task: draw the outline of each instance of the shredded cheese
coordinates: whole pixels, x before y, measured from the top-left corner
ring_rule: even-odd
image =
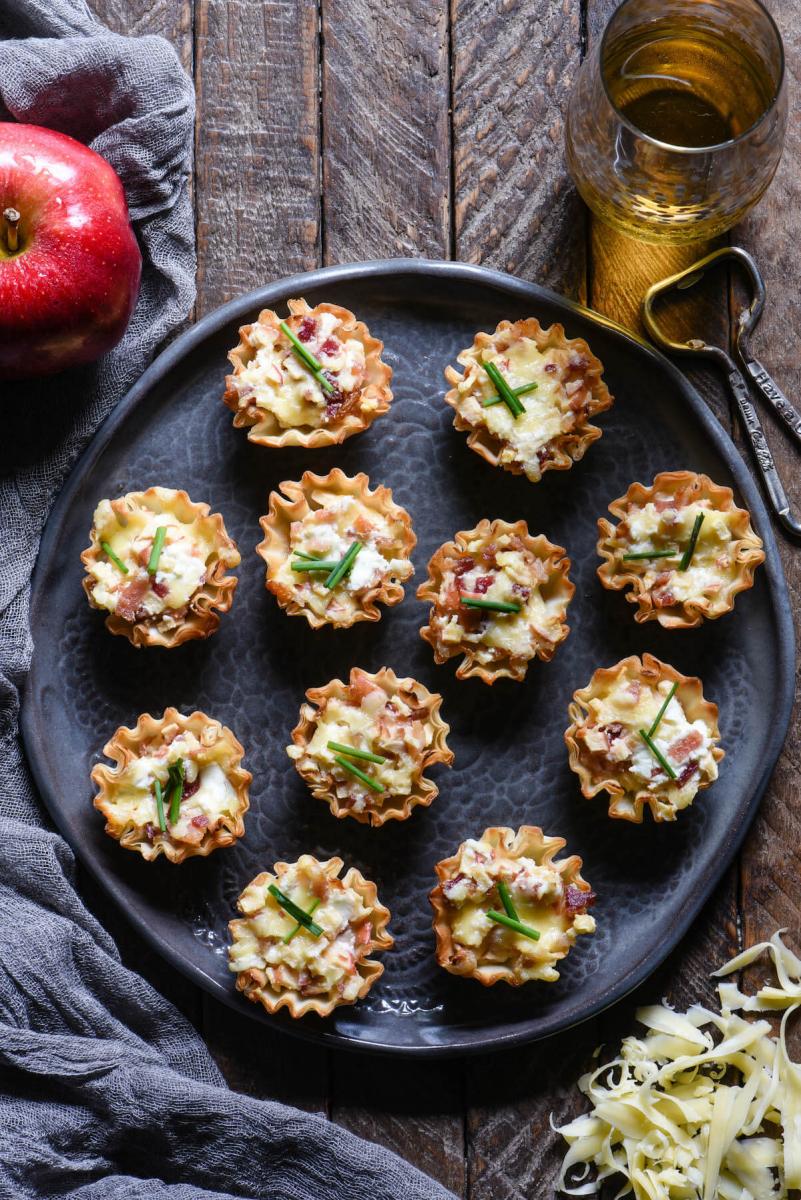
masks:
[[[569,1147],[560,1172],[559,1189],[572,1196],[596,1195],[608,1177],[621,1184],[615,1198],[632,1195],[638,1200],[781,1200],[801,1186],[801,1066],[790,1060],[785,1039],[788,1017],[801,1005],[801,961],[783,942],[781,932],[737,956],[714,974],[725,977],[769,954],[779,986],[766,985],[749,997],[730,981],[718,985],[719,1012],[696,1005],[682,1015],[664,1004],[639,1009],[636,1017],[647,1029],[645,1036],[624,1038],[617,1057],[580,1078],[578,1086],[592,1104],[591,1111],[558,1128]],[[777,1036],[766,1019],[750,1020],[739,1014],[783,1010],[784,1014]]]

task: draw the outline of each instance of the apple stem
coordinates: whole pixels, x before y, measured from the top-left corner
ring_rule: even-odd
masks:
[[[11,206],[3,211],[3,215],[5,222],[5,227],[4,231],[6,248],[10,254],[16,253],[19,247],[19,235],[18,226],[21,219],[21,213]]]

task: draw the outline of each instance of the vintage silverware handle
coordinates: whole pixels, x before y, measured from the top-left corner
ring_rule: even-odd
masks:
[[[749,438],[754,458],[761,474],[770,504],[782,525],[795,536],[801,537],[801,526],[790,513],[790,502],[782,484],[755,408],[751,400],[747,382],[738,369],[728,373],[728,381],[739,410],[742,421]]]
[[[745,363],[753,381],[780,419],[795,438],[797,442],[801,445],[801,414],[789,400],[764,367],[757,359],[749,358]]]

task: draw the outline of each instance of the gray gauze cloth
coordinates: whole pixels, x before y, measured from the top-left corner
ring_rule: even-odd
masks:
[[[140,977],[123,967],[115,945],[76,893],[73,856],[65,843],[46,827],[19,743],[18,711],[31,649],[28,621],[29,582],[44,518],[65,475],[98,424],[141,371],[161,341],[188,315],[194,295],[193,219],[188,194],[194,110],[193,89],[169,44],[158,38],[129,39],[112,34],[96,22],[81,0],[0,0],[0,110],[5,118],[47,125],[87,141],[110,161],[122,178],[144,257],[143,292],[123,342],[99,364],[32,385],[1,384],[4,468],[0,485],[0,1197],[37,1197],[256,1197],[274,1200],[444,1199],[450,1194],[388,1152],[354,1137],[325,1120],[273,1103],[257,1101],[229,1091],[194,1029]]]

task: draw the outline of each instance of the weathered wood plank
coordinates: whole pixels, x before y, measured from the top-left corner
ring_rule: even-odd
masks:
[[[278,276],[315,266],[319,262],[320,222],[318,74],[319,70],[318,10],[316,0],[197,0],[195,16],[196,84],[199,117],[196,144],[196,200],[198,255],[198,311],[202,314],[221,302]]]
[[[583,296],[585,257],[585,223],[582,209],[568,178],[563,156],[564,112],[580,58],[581,0],[529,5],[513,0],[453,0],[453,72],[454,258],[500,268],[555,287],[573,297]]]
[[[165,37],[174,46],[185,69],[191,73],[193,61],[193,0],[93,0],[92,9],[97,18],[115,32],[129,36],[158,35]]]
[[[381,257],[412,256],[448,257],[450,192],[448,14],[446,0],[408,0],[382,7],[367,0],[349,0],[339,4],[322,3],[323,59],[322,63],[324,260],[329,263]]]

